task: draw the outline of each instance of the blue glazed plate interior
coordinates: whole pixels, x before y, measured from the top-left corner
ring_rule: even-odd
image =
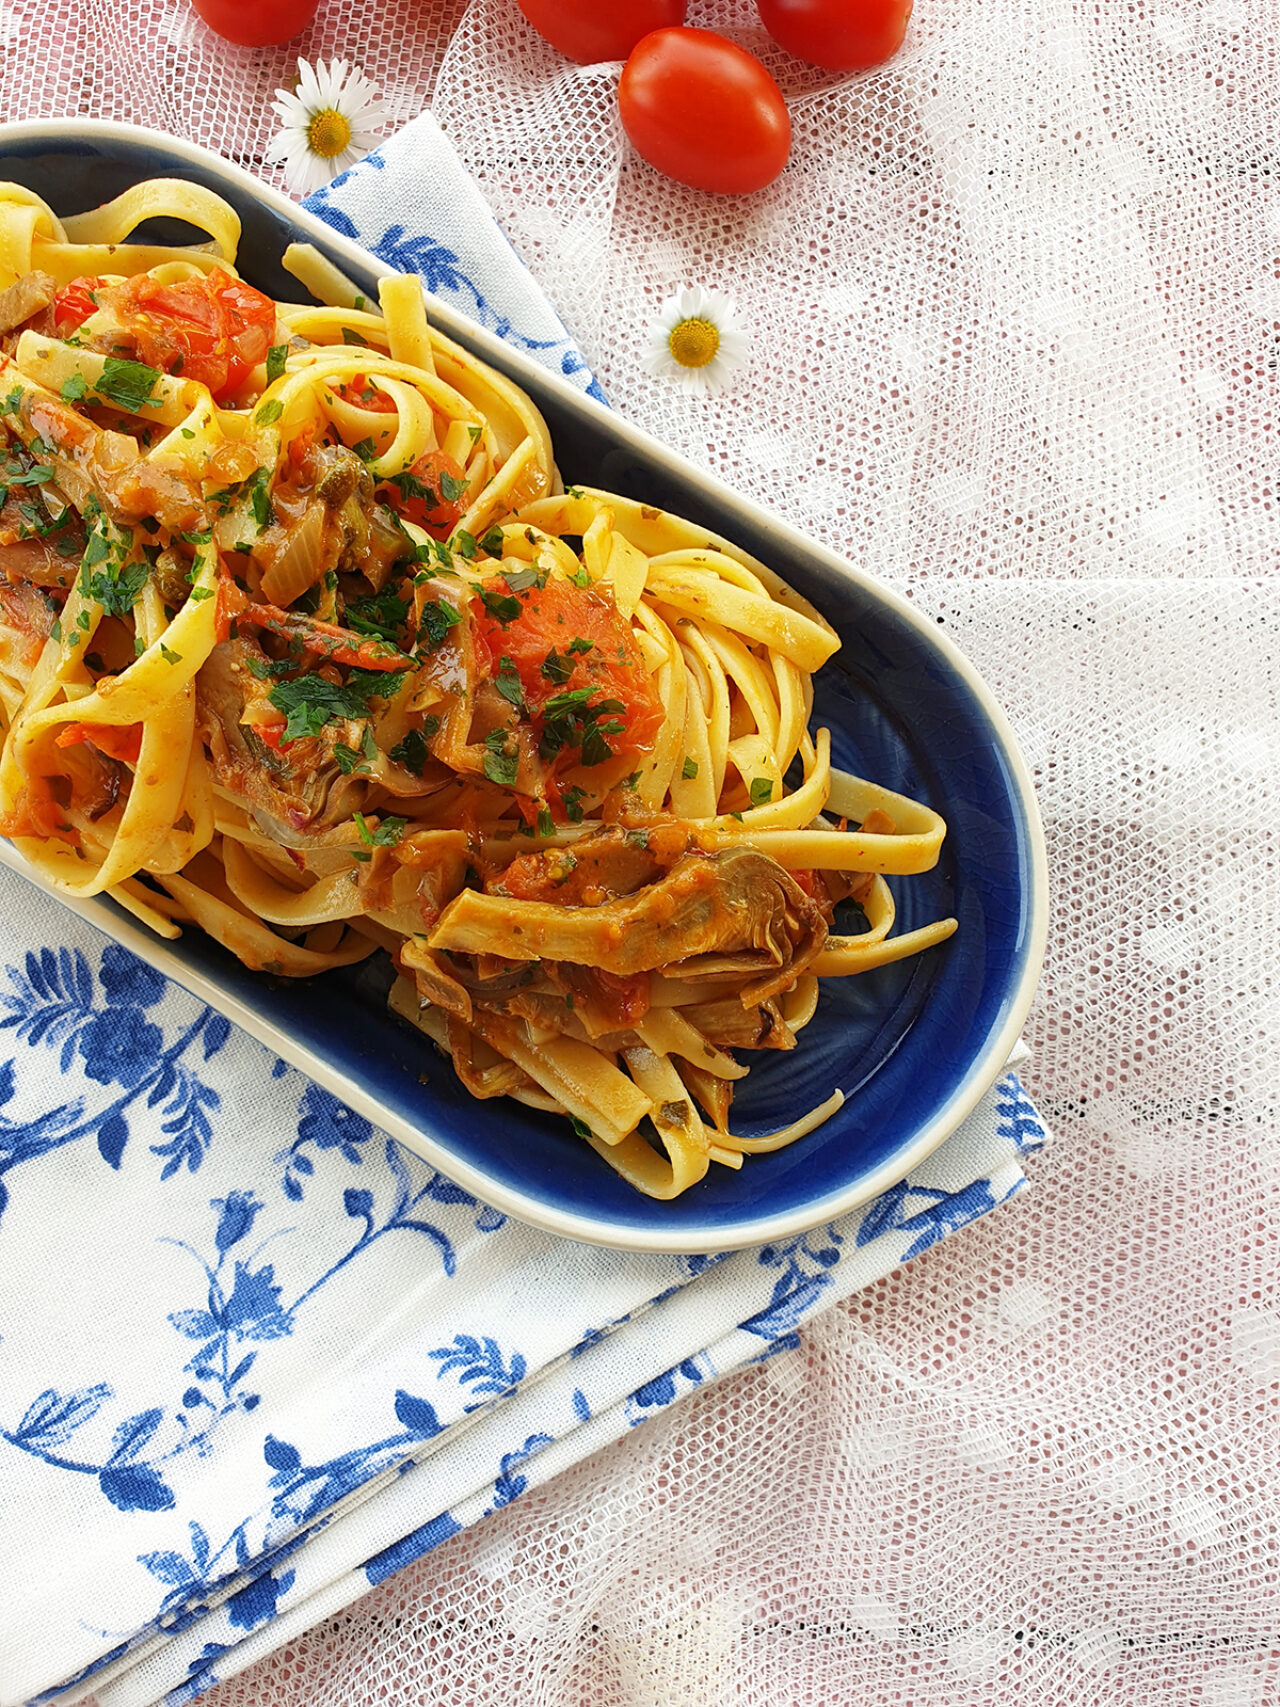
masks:
[[[976,1061],[1006,1024],[1031,951],[1034,873],[1033,838],[1007,751],[977,695],[927,630],[827,560],[775,532],[766,518],[743,516],[721,489],[697,473],[613,430],[600,412],[520,369],[513,377],[531,391],[546,416],[564,480],[606,488],[668,509],[728,536],[772,566],[819,607],[842,635],[842,649],[816,680],[815,722],[831,726],[834,763],[927,802],[947,819],[949,832],[938,868],[920,877],[892,880],[900,931],[954,913],[960,931],[939,949],[854,979],[825,981],[818,1011],[793,1052],[757,1054],[733,1104],[734,1129],[751,1136],[784,1125],[840,1087],[848,1099],[837,1115],[806,1139],[774,1155],[747,1158],[740,1173],[720,1168],[673,1204],[657,1204],[634,1193],[559,1120],[508,1102],[474,1102],[426,1039],[385,1010],[392,970],[385,956],[302,983],[253,975],[217,944],[191,931],[175,946],[182,966],[246,1005],[358,1086],[389,1119],[423,1132],[485,1177],[499,1195],[559,1216],[587,1217],[610,1242],[678,1241],[688,1250],[728,1246],[739,1228],[789,1216],[816,1222],[867,1175],[890,1165],[971,1086]],[[233,201],[245,224],[238,266],[250,281],[275,296],[296,298],[299,286],[278,266],[283,247],[301,233],[237,177],[133,138],[69,135],[65,142],[15,138],[0,131],[0,177],[22,181],[65,215],[99,204],[144,177],[164,174],[201,180]],[[380,268],[371,264],[361,283],[372,289]],[[112,903],[103,902],[102,923],[110,931]],[[345,249],[333,258],[353,271]]]

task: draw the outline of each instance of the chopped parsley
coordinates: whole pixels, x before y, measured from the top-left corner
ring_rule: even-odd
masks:
[[[0,506],[6,501],[11,486],[32,486],[42,484],[54,478],[55,470],[48,465],[37,464],[25,470],[15,463],[6,463],[0,470]]]
[[[346,624],[357,632],[394,641],[402,630],[408,615],[408,601],[398,595],[393,588],[388,587],[378,593],[347,603],[345,610]]]
[[[518,752],[508,750],[508,732],[500,729],[491,732],[486,738],[485,744],[486,750],[483,767],[486,778],[502,787],[511,788],[515,786],[518,767]]]
[[[297,659],[287,658],[281,660],[261,659],[250,656],[243,659],[245,666],[254,677],[260,680],[273,680],[285,675],[297,668]]]
[[[266,377],[269,385],[282,376],[285,371],[288,352],[288,344],[283,344],[271,347],[268,351],[266,361]]]
[[[265,426],[273,424],[280,419],[283,414],[283,403],[278,399],[272,399],[262,405],[257,411],[254,418],[257,424]]]
[[[622,733],[627,725],[616,714],[626,711],[623,701],[606,698],[592,705],[588,703],[598,690],[595,685],[570,690],[551,696],[542,707],[543,730],[538,749],[540,757],[548,761],[565,747],[581,747],[581,764],[592,767],[614,757],[614,750],[605,737]]]
[[[145,560],[126,562],[133,543],[132,531],[125,529],[118,530],[118,537],[113,540],[100,522],[90,534],[82,557],[79,585],[83,596],[97,601],[109,616],[123,617],[131,611],[148,577],[149,567]]]
[[[494,678],[494,684],[498,692],[507,702],[513,706],[520,717],[526,717],[528,712],[520,676],[514,661],[507,655],[500,657],[498,673]]]
[[[570,679],[574,666],[571,661],[557,653],[553,646],[540,666],[540,675],[557,685],[562,686]]]
[[[403,684],[405,672],[388,673],[353,669],[345,683],[334,684],[317,674],[307,674],[280,683],[267,695],[273,706],[286,714],[287,721],[281,740],[285,743],[304,737],[317,735],[334,718],[360,718],[367,714],[370,699],[378,696],[391,699]]]
[[[333,756],[340,773],[345,777],[354,773],[367,774],[369,767],[367,763],[363,763],[360,751],[338,741],[333,748]]]
[[[342,336],[344,345],[356,345],[368,348],[368,340],[362,336],[359,332],[352,328],[346,326],[342,327]]]
[[[749,790],[750,801],[753,808],[766,804],[773,798],[774,784],[768,777],[756,777],[751,782]]]
[[[427,742],[439,730],[440,718],[433,716],[425,717],[422,730],[412,729],[408,730],[403,739],[391,748],[388,755],[392,761],[400,763],[415,774],[421,776],[430,755]]]
[[[452,628],[461,622],[461,615],[448,601],[441,599],[428,599],[424,604],[419,623],[417,643],[420,647],[425,642],[433,651],[443,642]]]
[[[259,468],[251,479],[249,495],[251,508],[260,533],[276,519],[268,490],[269,475],[266,468]]]
[[[458,528],[451,537],[449,543],[451,550],[467,560],[471,560],[477,555],[478,547],[477,542],[472,534],[466,529]]]
[[[541,805],[537,814],[537,833],[540,837],[549,838],[554,834],[554,824],[550,810],[547,806]]]
[[[89,388],[88,383],[82,374],[74,373],[63,382],[60,388],[60,396],[63,401],[70,403],[75,403],[83,400]]]
[[[24,393],[21,386],[14,386],[0,404],[0,413],[11,415],[18,415]]]
[[[504,594],[495,588],[482,586],[477,582],[475,585],[485,609],[505,628],[510,622],[519,618],[523,608],[519,599],[509,593]]]
[[[584,654],[594,649],[595,642],[582,637],[575,637],[569,644],[566,650],[568,654]]]
[[[500,557],[502,553],[504,538],[501,528],[494,526],[483,537],[480,544],[485,553],[493,557]]]
[[[405,817],[387,816],[374,828],[370,828],[363,814],[357,811],[353,816],[362,842],[369,847],[387,847],[396,845],[401,839],[408,822]]]
[[[537,569],[532,566],[525,566],[520,568],[503,572],[503,578],[511,593],[521,593],[533,587],[541,588],[545,586],[548,576],[547,571]]]
[[[682,777],[686,780],[691,780],[697,777],[699,770],[698,762],[690,756],[685,756],[682,768]]]
[[[371,462],[377,458],[378,452],[376,442],[371,436],[358,442],[350,448],[366,464]]]
[[[105,359],[101,376],[93,383],[93,391],[100,397],[126,411],[137,412],[146,404],[152,401],[155,388],[161,377],[159,371],[139,362],[109,356]]]
[[[160,651],[162,656],[169,665],[176,665],[182,661],[182,655],[166,646],[163,642],[160,642]]]

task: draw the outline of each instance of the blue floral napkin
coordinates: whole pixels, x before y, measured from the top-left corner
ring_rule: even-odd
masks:
[[[103,1707],[186,1701],[348,1603],[443,1540],[725,1372],[793,1348],[802,1322],[1008,1199],[1025,1184],[1021,1162],[1045,1134],[1013,1071],[926,1165],[867,1209],[802,1237],[721,1258],[640,1256],[555,1240],[487,1208],[129,953],[7,869],[0,875],[0,1287],[0,1707],[94,1691]],[[435,286],[584,386],[591,377],[429,119],[417,122],[316,200],[325,218],[389,258],[424,267]]]

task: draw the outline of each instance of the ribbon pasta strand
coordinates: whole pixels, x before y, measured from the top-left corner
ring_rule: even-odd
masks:
[[[511,1097],[562,1119],[635,1189],[665,1201],[697,1187],[712,1171],[800,1140],[841,1104],[839,1089],[777,1133],[735,1136],[730,1107],[752,1051],[800,1049],[824,981],[935,950],[957,927],[951,918],[895,934],[894,883],[936,865],[947,827],[930,807],[833,767],[829,730],[809,727],[814,677],[840,644],[821,614],[736,545],[650,505],[561,481],[545,421],[518,386],[432,327],[418,278],[395,274],[368,296],[310,245],[291,246],[283,261],[313,302],[272,302],[239,277],[235,210],[201,186],[156,179],[66,221],[20,185],[0,189],[0,826],[44,882],[72,898],[106,894],[164,938],[202,929],[254,970],[303,979],[385,952],[396,966],[389,1007],[444,1053],[476,1098]],[[156,216],[183,221],[198,237],[189,247],[130,242]]]

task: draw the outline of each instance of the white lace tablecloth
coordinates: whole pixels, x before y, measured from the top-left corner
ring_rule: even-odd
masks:
[[[796,146],[785,177],[754,199],[704,198],[660,180],[628,154],[615,118],[616,67],[573,68],[527,33],[513,0],[327,0],[295,51],[352,58],[382,85],[398,124],[428,101],[618,409],[899,586],[949,630],[994,686],[1035,769],[1049,841],[1054,907],[1048,962],[1030,1025],[1027,1084],[1058,1141],[1033,1167],[1035,1189],[806,1327],[799,1348],[728,1378],[434,1550],[341,1615],[204,1697],[212,1707],[437,1703],[442,1707],[822,1703],[824,1707],[962,1707],[979,1702],[1264,1707],[1280,1698],[1280,1151],[1277,1147],[1280,752],[1280,451],[1280,10],[1274,0],[1144,0],[1126,8],[1083,0],[918,0],[904,50],[882,71],[853,79],[809,70],[770,48],[749,0],[693,0],[689,21],[724,28],[766,56],[790,101]],[[0,117],[83,113],[150,123],[259,167],[290,50],[237,51],[207,35],[183,0],[0,0]],[[738,301],[753,353],[735,389],[708,403],[666,387],[643,369],[644,329],[666,294],[685,281],[722,288]]]

